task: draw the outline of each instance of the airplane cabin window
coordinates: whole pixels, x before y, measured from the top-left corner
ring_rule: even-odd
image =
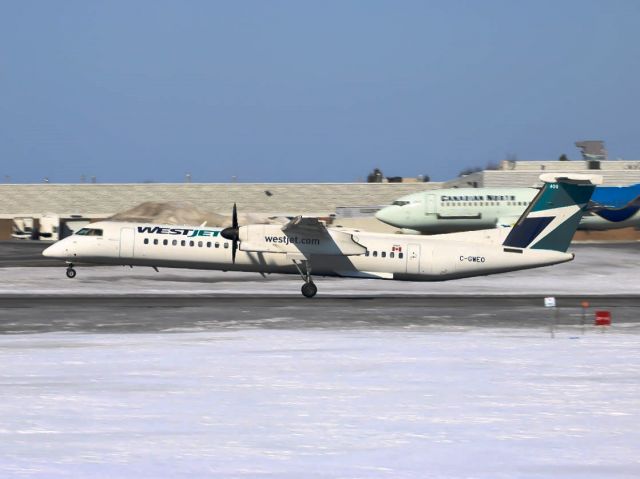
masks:
[[[89,228],[83,228],[74,234],[77,234],[75,235],[90,236],[103,236],[103,230],[101,229]]]
[[[186,241],[184,240],[181,241],[181,246],[186,246]]]
[[[174,239],[172,242],[172,245],[175,246],[178,244],[178,241]]]
[[[398,258],[401,259],[403,258],[403,254],[401,251],[398,255]]]
[[[158,239],[154,239],[153,242],[154,245],[158,245]]]
[[[168,241],[166,238],[164,241],[163,239],[163,244],[164,246],[168,245]]]
[[[370,253],[367,249],[365,252],[365,257],[371,256],[370,255]]]
[[[203,246],[203,242],[202,241],[198,241],[198,247],[202,247]]]
[[[220,245],[217,241],[215,244],[215,248],[219,248],[220,246]]]
[[[189,246],[192,247],[193,247],[195,243],[193,242],[195,241],[189,241]]]
[[[390,258],[394,258],[395,255],[394,252],[390,252],[389,256]]]
[[[227,249],[229,248],[229,244],[225,242],[224,244],[224,248]]]
[[[212,243],[211,242],[207,242],[206,244],[207,248],[211,248]]]
[[[149,240],[148,238],[144,238],[144,244],[149,244]]]
[[[381,257],[384,258],[386,257],[386,252],[384,251],[381,252]]]
[[[373,257],[377,257],[377,251],[373,251]]]

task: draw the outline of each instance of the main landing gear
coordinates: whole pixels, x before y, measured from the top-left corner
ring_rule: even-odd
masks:
[[[76,270],[73,268],[73,264],[69,264],[66,271],[66,276],[71,279],[75,278],[77,273],[76,274]]]
[[[311,269],[310,264],[308,260],[300,260],[302,261],[293,260],[294,263],[300,274],[302,278],[305,282],[301,289],[302,295],[308,298],[311,298],[315,296],[317,292],[317,287],[314,283],[311,277]]]
[[[317,292],[317,286],[312,282],[314,281],[310,281],[306,283],[301,287],[301,291],[304,296],[308,298],[311,298],[315,296]]]

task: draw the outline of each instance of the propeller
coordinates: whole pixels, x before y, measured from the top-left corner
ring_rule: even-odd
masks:
[[[224,229],[220,233],[222,237],[228,240],[232,241],[232,263],[235,264],[236,252],[237,252],[239,237],[239,230],[237,214],[237,208],[234,202],[232,213],[232,226]]]

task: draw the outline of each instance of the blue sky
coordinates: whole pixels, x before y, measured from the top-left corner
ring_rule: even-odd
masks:
[[[639,113],[640,109],[640,1],[363,1],[79,1],[26,1],[0,3],[0,181],[27,182],[77,182],[83,174],[103,182],[154,181],[181,182],[188,171],[195,181],[296,181],[355,181],[377,166],[388,176],[427,174],[437,181],[455,177],[462,168],[500,161],[511,153],[521,159],[553,159],[566,152],[573,159],[580,157],[572,142],[583,139],[604,139],[612,158],[640,159]]]

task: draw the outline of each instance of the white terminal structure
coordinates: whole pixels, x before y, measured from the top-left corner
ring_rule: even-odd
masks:
[[[598,174],[602,176],[604,185],[627,185],[640,183],[640,161],[607,160],[607,154],[602,141],[588,141],[575,143],[582,151],[583,160],[561,161],[503,161],[498,168],[480,171],[445,182],[418,182],[414,179],[405,179],[401,182],[359,183],[186,183],[74,184],[0,184],[0,239],[22,236],[29,237],[34,227],[46,235],[42,239],[56,239],[66,235],[91,221],[103,219],[146,202],[159,202],[192,204],[203,210],[228,215],[234,202],[241,211],[278,216],[297,216],[335,217],[353,221],[348,226],[367,228],[380,226],[372,222],[358,221],[362,217],[372,218],[376,211],[400,197],[431,189],[458,187],[522,187],[541,186],[540,175],[544,173]],[[22,228],[22,233],[16,235],[16,231]]]

